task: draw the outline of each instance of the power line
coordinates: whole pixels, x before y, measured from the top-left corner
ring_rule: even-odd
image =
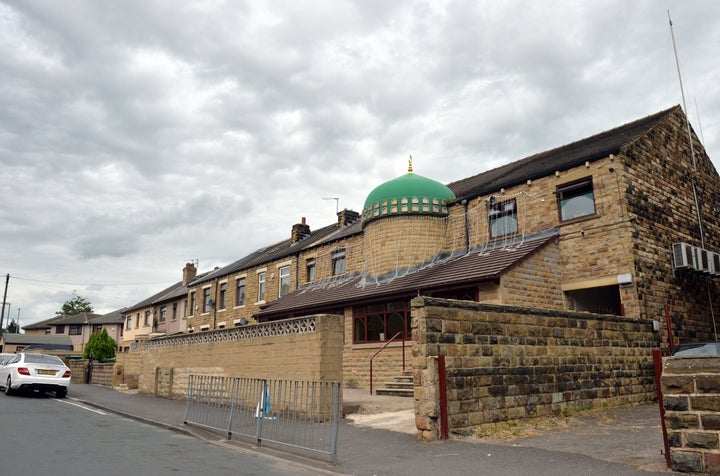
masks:
[[[52,284],[62,285],[85,286],[138,286],[160,284],[168,284],[168,280],[153,282],[122,283],[104,283],[94,282],[90,283],[72,282],[55,281],[21,277],[20,276],[10,275],[11,278],[24,281]]]

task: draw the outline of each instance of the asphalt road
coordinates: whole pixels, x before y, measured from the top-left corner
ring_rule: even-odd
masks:
[[[150,474],[156,475],[201,474],[224,475],[297,475],[318,473],[281,460],[259,457],[257,453],[249,453],[236,448],[224,448],[184,435],[138,422],[66,399],[56,399],[47,395],[6,396],[2,394],[0,398],[0,474],[44,474],[56,476],[98,475],[119,476]]]

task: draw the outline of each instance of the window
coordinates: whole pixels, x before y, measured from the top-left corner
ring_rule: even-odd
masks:
[[[194,315],[196,306],[195,292],[194,291],[190,293],[190,306],[188,314],[190,315]]]
[[[81,325],[76,325],[78,324],[74,325],[69,325],[69,335],[80,335],[81,333]]]
[[[390,339],[399,332],[401,337],[406,339],[410,337],[410,307],[409,302],[392,302],[394,303],[367,305],[369,306],[357,306],[353,308],[353,343],[374,342],[381,342]]]
[[[140,326],[140,313],[137,313],[136,315],[135,324],[135,328],[139,328]]]
[[[147,310],[145,311],[144,320],[144,326],[149,326],[150,324],[150,315],[151,311]]]
[[[258,273],[258,302],[261,302],[265,300],[265,280],[266,274],[264,271]]]
[[[611,286],[604,286],[567,291],[567,295],[572,299],[574,310],[595,313],[604,314],[623,315],[619,286],[613,285]]]
[[[561,222],[596,214],[592,179],[588,178],[557,187],[557,196],[559,213]]]
[[[167,315],[167,310],[166,306],[162,306],[160,309],[160,311],[159,322],[165,323]]]
[[[58,334],[64,334],[65,332],[65,325],[56,325],[56,329],[55,333]]]
[[[178,303],[173,303],[172,314],[172,321],[175,321],[177,317],[177,311]]]
[[[307,282],[312,282],[316,280],[316,260],[315,258],[311,258],[306,261],[306,270]]]
[[[219,288],[218,305],[218,309],[225,309],[226,307],[227,282],[222,282],[224,283],[220,283]]]
[[[490,233],[490,237],[494,238],[510,234],[514,234],[518,232],[518,221],[516,203],[516,199],[506,200],[507,201],[497,202],[491,201],[489,204],[488,218]]]
[[[126,328],[127,330],[131,330],[132,328],[132,317],[130,316],[127,317]]]
[[[290,266],[284,266],[279,269],[279,297],[286,295],[290,292]]]
[[[335,276],[340,275],[345,273],[345,248],[340,248],[332,253],[332,275]]]
[[[236,287],[235,306],[244,306],[245,302],[245,278],[238,278],[236,281]]]
[[[207,287],[202,290],[203,294],[203,313],[209,313],[210,311],[211,304],[211,300],[210,296],[211,288]]]

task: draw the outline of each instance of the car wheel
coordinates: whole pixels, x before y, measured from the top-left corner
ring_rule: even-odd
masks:
[[[62,388],[64,389],[59,389],[55,391],[55,394],[56,398],[60,398],[61,399],[66,397],[67,395],[67,388]]]
[[[5,394],[9,396],[14,394],[14,392],[11,387],[11,378],[12,377],[8,376],[5,386]]]

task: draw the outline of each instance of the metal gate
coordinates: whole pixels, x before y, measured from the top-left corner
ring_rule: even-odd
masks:
[[[280,380],[237,378],[213,376],[190,375],[188,382],[187,405],[184,423],[226,432],[229,440],[234,433],[254,438],[258,445],[267,441],[330,455],[333,464],[337,459],[337,443],[341,405],[341,382]]]

